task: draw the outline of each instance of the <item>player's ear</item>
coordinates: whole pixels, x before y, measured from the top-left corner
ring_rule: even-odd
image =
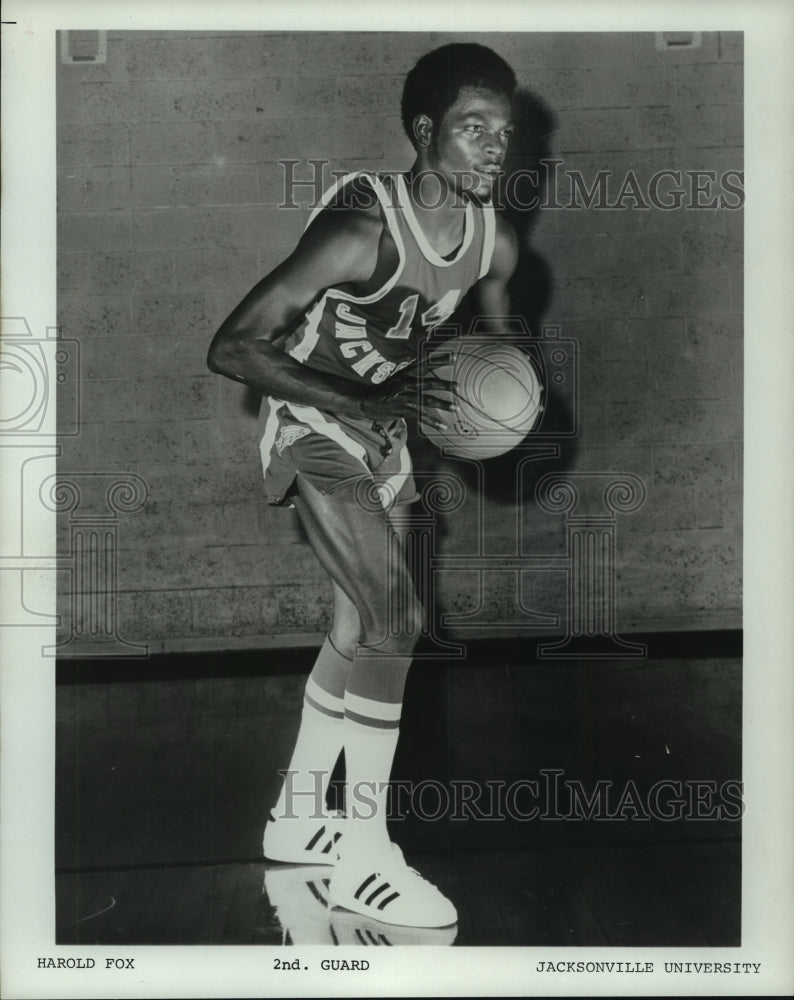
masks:
[[[432,138],[433,124],[431,119],[426,114],[419,114],[413,120],[412,127],[415,140],[417,146],[425,148],[429,146]]]

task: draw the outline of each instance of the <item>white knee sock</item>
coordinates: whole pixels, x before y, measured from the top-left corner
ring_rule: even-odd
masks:
[[[344,744],[346,769],[346,829],[341,845],[343,857],[362,851],[383,851],[389,849],[390,841],[387,828],[387,803],[388,785],[399,734],[399,723],[401,704],[379,702],[353,695],[348,692],[345,696]]]
[[[332,772],[343,747],[344,735],[343,700],[327,693],[310,677],[307,682],[300,728],[287,773],[273,813],[276,818],[298,816],[304,818],[321,815],[325,807],[325,800]]]

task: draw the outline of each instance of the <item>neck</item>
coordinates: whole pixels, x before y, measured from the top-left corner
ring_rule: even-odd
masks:
[[[431,242],[442,245],[451,244],[453,248],[461,240],[465,222],[465,210],[470,200],[457,192],[442,175],[426,165],[418,158],[411,169],[404,175],[408,196],[417,219]]]

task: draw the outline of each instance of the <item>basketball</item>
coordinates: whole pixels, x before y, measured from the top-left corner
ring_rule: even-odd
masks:
[[[429,370],[441,380],[452,382],[451,393],[457,401],[458,411],[450,412],[433,406],[433,396],[428,393],[422,401],[419,423],[422,433],[444,453],[452,456],[482,459],[498,456],[514,448],[535,425],[542,407],[542,388],[534,366],[525,354],[511,345],[459,337],[446,342],[431,352],[426,363]],[[443,432],[431,426],[421,416],[430,412],[448,424]]]

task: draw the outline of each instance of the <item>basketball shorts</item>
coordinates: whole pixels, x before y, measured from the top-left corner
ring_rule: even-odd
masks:
[[[287,506],[300,478],[304,478],[325,495],[342,490],[357,491],[361,502],[387,510],[396,504],[411,503],[418,498],[407,441],[407,428],[404,420],[398,419],[385,424],[328,413],[309,406],[288,403],[264,396],[260,416],[261,439],[260,444],[265,493],[270,504]]]

